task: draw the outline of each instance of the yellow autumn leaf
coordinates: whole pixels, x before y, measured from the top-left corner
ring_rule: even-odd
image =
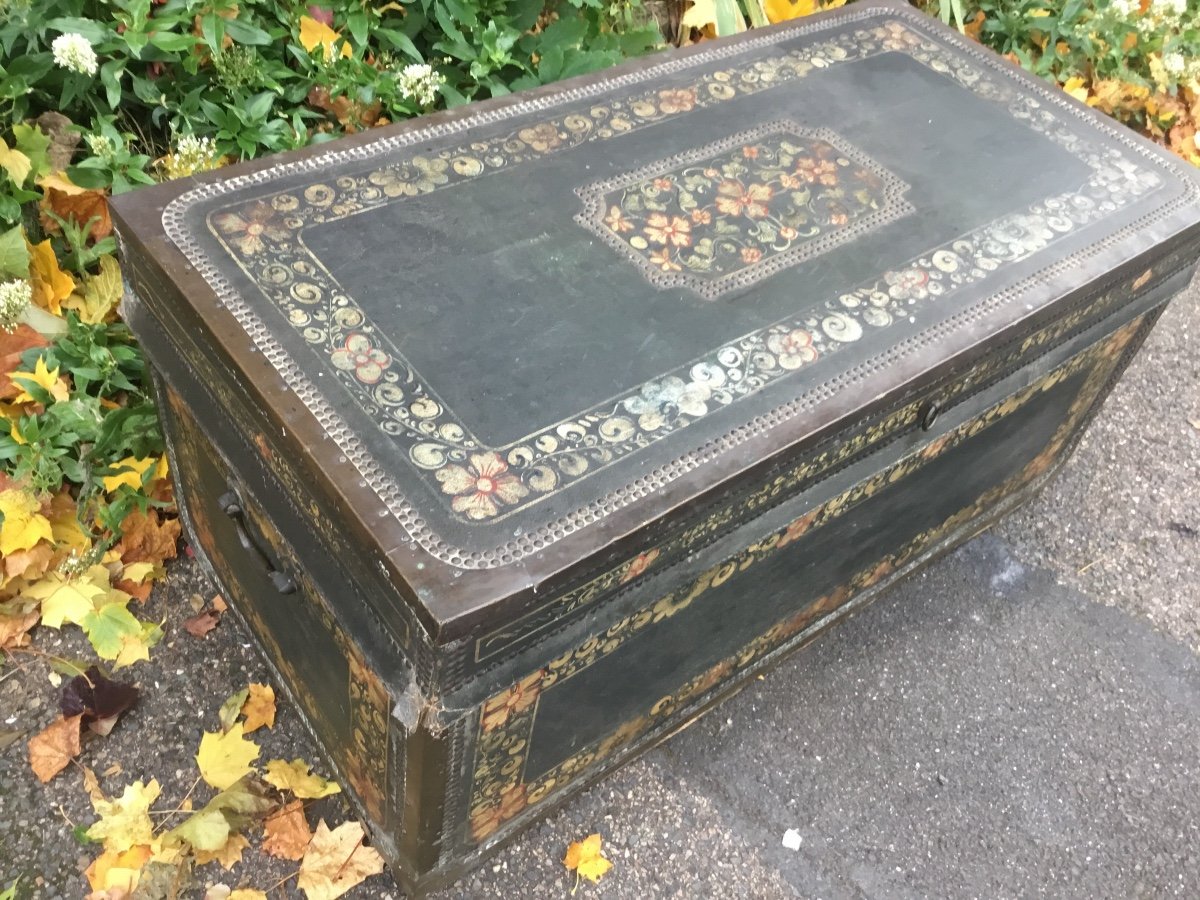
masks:
[[[680,19],[680,24],[686,29],[694,29],[705,32],[706,36],[722,37],[745,31],[746,24],[736,0],[693,0],[692,4]]]
[[[29,281],[32,287],[32,302],[37,306],[57,316],[62,316],[61,303],[75,290],[75,283],[72,277],[60,269],[51,241],[47,238],[35,246],[27,241],[30,257]]]
[[[143,584],[147,579],[156,580],[165,575],[165,568],[161,565],[145,561],[132,563],[123,567],[118,577],[124,581],[128,581],[134,584]]]
[[[324,57],[327,62],[332,60],[335,52],[334,45],[340,38],[340,34],[329,26],[304,14],[300,19],[299,40],[304,49],[311,53],[319,46],[324,48]],[[352,52],[348,43],[343,40],[340,45],[340,55],[344,58],[350,57]]]
[[[762,7],[770,23],[777,23],[809,15],[819,8],[816,0],[762,0]]]
[[[601,845],[602,841],[601,835],[597,833],[589,836],[582,841],[569,844],[563,860],[564,865],[567,869],[576,871],[578,876],[596,883],[612,867],[612,863],[602,855]]]
[[[0,512],[3,516],[3,522],[0,526],[0,555],[7,555],[20,551],[30,549],[43,539],[53,541],[53,534],[49,520],[41,514],[41,504],[29,491],[11,488],[0,492]]]
[[[44,356],[38,356],[33,373],[19,370],[9,373],[9,377],[23,390],[13,401],[17,403],[36,402],[34,397],[29,392],[29,385],[33,384],[39,386],[50,394],[55,401],[64,401],[68,398],[69,393],[66,387],[59,378],[59,366],[52,370],[47,368]]]
[[[0,138],[0,167],[8,173],[16,187],[22,187],[32,168],[32,162],[26,154],[15,148],[9,148],[4,140]]]
[[[61,628],[63,621],[81,625],[87,616],[91,614],[108,599],[110,590],[107,580],[107,572],[101,581],[97,581],[92,570],[72,578],[57,572],[50,572],[20,593],[23,598],[41,601],[42,624],[54,628]]]
[[[227,789],[252,770],[252,763],[259,757],[260,749],[258,745],[244,738],[242,723],[237,723],[226,733],[204,733],[196,758],[202,778],[210,785],[220,790]]]
[[[241,713],[245,718],[245,733],[250,733],[264,726],[272,729],[275,721],[276,709],[275,695],[272,686],[252,683],[248,687],[248,696],[241,708]]]
[[[303,799],[316,799],[340,792],[340,785],[311,773],[309,765],[298,758],[289,763],[283,760],[272,760],[267,763],[265,779],[271,785],[281,790],[291,791],[296,797]]]
[[[91,540],[84,531],[80,523],[77,502],[64,490],[52,498],[47,516],[51,525],[54,542],[61,548],[85,551],[91,548]]]
[[[249,888],[240,888],[232,891],[226,900],[267,900],[267,894],[260,890]]]
[[[151,847],[144,845],[138,845],[124,851],[107,850],[91,863],[85,874],[93,890],[104,896],[125,896],[136,888],[141,871],[151,856]]]
[[[151,480],[158,477],[157,473],[161,468],[161,458],[153,457],[137,458],[130,456],[110,465],[110,468],[116,470],[115,474],[103,477],[102,481],[106,492],[110,494],[116,491],[122,484],[126,484],[135,490],[140,490],[143,485],[144,472],[153,467],[155,471]]]
[[[137,781],[127,786],[121,797],[111,800],[93,800],[93,806],[100,819],[87,830],[88,837],[103,842],[105,850],[120,853],[139,845],[151,845],[154,828],[149,815],[149,808],[160,795],[160,784],[153,779],[147,784]]]
[[[304,890],[307,900],[333,900],[372,875],[379,874],[383,869],[383,859],[375,849],[363,845],[365,834],[362,825],[356,822],[346,822],[331,831],[322,819],[318,825],[303,857],[297,877],[297,886]]]
[[[122,295],[123,289],[120,267],[114,256],[107,255],[100,258],[100,271],[87,279],[82,288],[82,292],[73,293],[62,301],[62,307],[76,311],[79,315],[82,322],[89,324],[100,324],[110,317]]]
[[[218,862],[225,871],[231,870],[233,865],[241,861],[243,852],[249,845],[248,839],[240,834],[230,834],[223,846],[214,851],[197,850],[195,854],[195,861],[199,866],[213,861]]]
[[[1084,78],[1076,76],[1067,80],[1063,85],[1063,90],[1070,95],[1081,102],[1087,102],[1089,92]]]

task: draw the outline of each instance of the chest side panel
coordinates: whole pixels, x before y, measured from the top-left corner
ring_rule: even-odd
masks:
[[[765,663],[805,640],[896,577],[982,528],[1033,490],[1068,454],[1085,423],[1157,314],[1157,310],[1139,317],[1057,367],[1031,371],[1002,391],[977,415],[950,425],[926,444],[879,471],[865,470],[841,491],[816,503],[798,497],[763,519],[766,534],[746,544],[742,535],[732,535],[698,566],[662,574],[627,614],[488,698],[462,726],[474,737],[473,755],[462,775],[468,786],[466,807],[449,813],[461,821],[454,839],[469,845],[487,841],[547,802],[671,731]]]

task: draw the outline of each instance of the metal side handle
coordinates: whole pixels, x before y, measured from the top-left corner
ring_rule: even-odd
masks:
[[[221,509],[233,522],[239,542],[244,549],[257,560],[278,592],[285,595],[294,593],[298,587],[293,579],[275,566],[265,551],[255,542],[246,526],[245,515],[240,498],[236,491],[230,490],[218,498],[218,504]]]

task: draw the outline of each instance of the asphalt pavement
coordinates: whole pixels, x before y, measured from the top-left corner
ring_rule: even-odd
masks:
[[[578,898],[1197,897],[1200,893],[1200,360],[1200,292],[1195,285],[1166,314],[1066,468],[1038,498],[986,534],[904,582],[690,728],[578,797],[436,898],[563,898],[574,884],[560,861],[567,844],[598,830],[615,868],[598,884],[579,887]],[[98,772],[121,766],[100,783],[113,792],[132,778],[158,778],[165,798],[181,798],[196,775],[192,754],[226,696],[269,675],[250,638],[231,616],[201,641],[181,631],[190,596],[213,594],[191,562],[179,562],[146,610],[165,619],[168,637],[137,669],[143,700],[83,761]],[[29,772],[23,740],[0,751],[0,888],[21,875],[19,897],[76,898],[87,893],[80,869],[95,852],[72,837],[74,826],[92,821],[78,769],[40,786]],[[41,663],[31,657],[0,673],[0,721],[34,732],[53,717],[56,694]],[[229,873],[212,864],[197,870],[197,882],[267,887],[295,869],[253,850]],[[277,728],[262,737],[264,758],[322,758],[292,708],[281,699]],[[79,635],[40,628],[33,646],[58,655],[84,655]],[[376,877],[347,896],[399,899],[400,893],[386,877]],[[334,797],[309,811],[334,823],[349,813]],[[271,897],[298,895],[287,881]]]

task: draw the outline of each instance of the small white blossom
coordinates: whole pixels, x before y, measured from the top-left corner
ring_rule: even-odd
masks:
[[[224,164],[225,160],[219,153],[213,141],[208,137],[198,137],[189,134],[178,137],[173,151],[158,162],[168,179],[183,177],[215,169]]]
[[[1153,0],[1151,7],[1151,13],[1155,16],[1162,19],[1177,19],[1183,16],[1187,11],[1187,0]]]
[[[62,67],[81,74],[94,75],[98,67],[97,57],[91,45],[85,37],[76,33],[67,33],[55,38],[52,44],[52,52],[55,63]]]
[[[1187,61],[1181,53],[1177,52],[1173,52],[1164,55],[1162,60],[1164,68],[1168,75],[1178,78],[1186,72],[1187,68]]]
[[[14,330],[20,318],[32,301],[32,288],[29,282],[24,280],[12,280],[0,284],[0,330],[7,332]]]
[[[1110,4],[1110,9],[1123,19],[1129,19],[1140,13],[1140,0],[1113,0]]]
[[[397,77],[398,85],[401,94],[407,99],[413,100],[422,106],[431,106],[436,100],[438,90],[445,80],[444,76],[437,73],[427,64],[414,63],[406,66]]]

